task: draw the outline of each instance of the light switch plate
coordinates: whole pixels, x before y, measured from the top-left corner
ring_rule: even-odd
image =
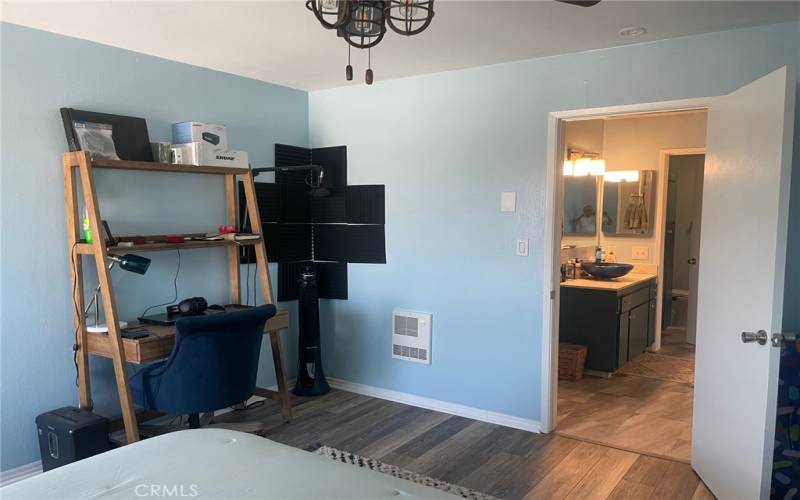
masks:
[[[516,192],[501,192],[501,212],[515,212],[516,208]]]
[[[649,260],[649,248],[645,246],[633,246],[631,252],[631,258],[634,260]]]
[[[525,239],[521,240],[517,240],[517,255],[520,256],[528,256],[529,254],[529,240]]]

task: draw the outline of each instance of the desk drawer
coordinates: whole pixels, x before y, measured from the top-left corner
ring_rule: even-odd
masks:
[[[175,335],[175,326],[146,325],[150,335],[139,339],[122,339],[124,353],[126,362],[139,364],[168,357],[172,351]],[[108,358],[112,357],[112,343],[107,334],[87,334],[88,353]],[[265,329],[265,333],[274,334],[289,327],[289,316],[287,311],[283,310],[268,320]]]

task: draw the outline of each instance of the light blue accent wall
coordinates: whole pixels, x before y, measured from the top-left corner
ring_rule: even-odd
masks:
[[[71,323],[60,153],[67,149],[57,108],[65,106],[147,117],[152,140],[170,140],[169,124],[187,119],[227,124],[232,148],[248,150],[254,165],[272,164],[274,142],[316,146],[348,144],[349,184],[386,184],[387,265],[349,265],[350,300],[321,303],[327,372],[330,376],[536,420],[540,417],[541,306],[545,285],[542,243],[545,183],[546,118],[549,111],[723,94],[785,64],[800,65],[800,23],[786,23],[388,81],[379,80],[371,87],[357,86],[307,93],[92,43],[0,22],[1,151],[0,314],[0,438],[2,445],[0,468],[6,469],[38,459],[33,420],[39,412],[77,402],[71,356]],[[218,180],[202,177],[124,172],[99,172],[102,211],[119,234],[203,231],[222,223],[223,199]],[[175,253],[149,254],[155,260],[146,277],[113,271],[122,318],[136,316],[145,306],[171,298]],[[433,312],[433,365],[425,366],[390,359],[391,309],[400,308]],[[179,296],[202,295],[224,302],[226,273],[223,251],[183,251]],[[790,241],[785,320],[788,328],[800,327],[800,147],[796,140],[790,221]],[[118,411],[110,363],[92,360],[97,410],[110,414]],[[514,214],[499,213],[499,192],[518,192],[518,211]],[[259,384],[272,385],[271,357],[265,345]],[[531,256],[514,256],[515,239],[530,238]],[[289,368],[294,368],[295,336],[285,338]]]
[[[328,373],[340,378],[534,420],[540,420],[541,330],[542,301],[547,289],[543,258],[547,112],[725,94],[782,66],[800,64],[800,24],[794,22],[689,37],[387,81],[380,81],[381,66],[392,62],[375,58],[376,83],[372,86],[358,85],[310,93],[310,138],[312,147],[347,144],[349,184],[386,184],[386,265],[349,265],[350,300],[333,302],[333,326],[323,340],[329,355]],[[395,307],[433,313],[432,365],[428,366],[390,359],[391,310]],[[787,323],[798,325],[800,199],[800,156],[795,147],[791,262],[786,307]],[[518,192],[517,213],[499,213],[500,191]],[[515,256],[515,240],[530,239],[530,257]]]
[[[73,342],[61,155],[67,148],[58,108],[65,106],[147,118],[151,140],[171,140],[171,123],[188,120],[227,124],[231,148],[248,151],[253,165],[272,165],[275,142],[305,146],[308,141],[308,100],[305,92],[2,22],[0,26],[2,106],[2,177],[2,265],[0,354],[2,470],[39,459],[33,418],[43,411],[77,403],[71,347]],[[211,231],[225,222],[222,178],[158,173],[101,171],[96,174],[102,213],[117,234],[156,234]],[[121,318],[135,318],[146,306],[172,299],[176,252],[147,254],[154,260],[145,277],[114,269],[113,274]],[[226,257],[224,249],[181,251],[182,265],[179,280],[179,297],[204,295],[212,302],[228,302]],[[111,365],[106,359],[91,360],[96,408],[103,415],[119,414]],[[259,381],[263,387],[274,384],[271,353],[265,341]],[[288,361],[296,358],[295,335],[285,337]],[[86,260],[88,285],[96,282],[92,261]]]

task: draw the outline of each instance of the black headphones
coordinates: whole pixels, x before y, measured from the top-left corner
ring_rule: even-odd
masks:
[[[201,297],[192,297],[181,301],[176,305],[168,306],[167,311],[171,314],[179,314],[187,316],[198,315],[203,314],[208,307],[208,304],[205,298]]]

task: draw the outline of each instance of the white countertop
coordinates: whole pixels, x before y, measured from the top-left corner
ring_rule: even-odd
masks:
[[[591,278],[591,277],[568,280],[561,283],[561,287],[596,289],[602,290],[619,291],[642,284],[657,277],[656,273],[637,273],[634,271],[620,278],[606,279]]]

